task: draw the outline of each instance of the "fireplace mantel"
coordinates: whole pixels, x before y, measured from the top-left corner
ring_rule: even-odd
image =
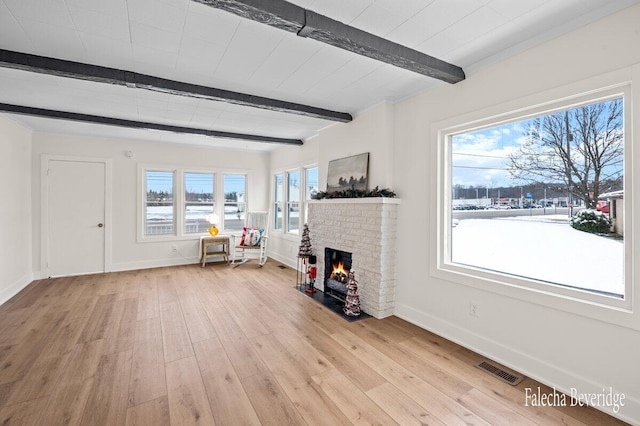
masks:
[[[400,199],[384,197],[371,197],[369,198],[341,198],[314,200],[309,201],[309,214],[308,221],[311,239],[318,262],[318,277],[324,277],[324,252],[327,247],[352,253],[352,267],[359,285],[359,291],[362,311],[379,319],[392,315],[395,304],[397,214]],[[324,282],[317,281],[316,287],[324,291]]]
[[[328,198],[317,200],[312,200],[314,199],[308,201],[309,204],[329,204],[333,203],[340,204],[400,204],[401,199],[397,198],[383,197],[364,197],[360,198]]]

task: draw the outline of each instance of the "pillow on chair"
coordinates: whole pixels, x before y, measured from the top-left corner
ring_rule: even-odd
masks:
[[[243,233],[241,238],[240,245],[245,246],[258,246],[262,237],[263,229],[258,229],[247,227],[243,227]]]

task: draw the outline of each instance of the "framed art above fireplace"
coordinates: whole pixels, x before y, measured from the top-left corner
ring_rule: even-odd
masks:
[[[347,189],[366,190],[367,186],[368,165],[369,159],[369,152],[348,157],[330,161],[328,165],[327,186],[327,192],[338,191],[342,191]]]

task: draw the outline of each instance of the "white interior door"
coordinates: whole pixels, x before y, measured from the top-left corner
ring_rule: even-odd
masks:
[[[56,160],[50,159],[48,163],[47,180],[48,185],[47,247],[48,276],[62,276],[101,272],[105,272],[105,163],[95,162]]]

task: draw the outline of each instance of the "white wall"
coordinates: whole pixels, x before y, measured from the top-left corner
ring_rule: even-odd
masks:
[[[640,303],[635,300],[635,313],[626,315],[628,324],[636,324],[634,329],[556,309],[535,302],[510,297],[436,278],[424,266],[434,255],[431,244],[414,244],[417,225],[424,231],[423,242],[436,238],[436,223],[430,220],[435,212],[437,184],[432,146],[438,142],[432,137],[432,125],[437,122],[463,116],[576,82],[615,71],[634,77],[634,109],[638,110],[640,77],[640,60],[640,6],[636,6],[471,75],[461,83],[442,87],[396,105],[394,177],[395,188],[403,200],[399,217],[397,296],[396,315],[436,332],[540,380],[561,390],[568,390],[573,387],[585,392],[599,392],[612,386],[615,392],[625,392],[627,405],[617,415],[640,424],[640,372],[637,357],[640,352]],[[469,301],[480,304],[480,319],[469,316]],[[636,227],[633,234],[625,237],[640,241],[640,229]],[[640,283],[635,282],[634,295],[637,300],[640,293]],[[640,136],[636,125],[634,132],[635,147]],[[634,124],[638,124],[639,114],[635,112]],[[637,178],[628,170],[627,179]],[[634,264],[638,265],[639,255],[635,253]]]
[[[141,142],[52,134],[34,133],[33,138],[32,172],[33,190],[33,269],[36,276],[40,275],[41,194],[40,187],[41,171],[40,161],[43,154],[112,159],[113,193],[112,224],[105,224],[112,229],[112,264],[107,266],[108,270],[126,270],[198,262],[199,236],[184,240],[156,242],[137,242],[137,207],[138,163],[182,167],[209,168],[222,172],[248,173],[248,209],[262,210],[267,208],[269,199],[268,154],[218,150],[174,144]],[[124,153],[129,150],[134,152],[134,158],[128,158]],[[177,253],[170,250],[173,245],[177,246]]]
[[[336,124],[323,130],[316,136],[305,142],[302,147],[287,147],[272,152],[270,163],[271,175],[288,169],[315,164],[319,167],[319,191],[326,190],[327,173],[329,161],[363,153],[369,152],[368,189],[376,187],[393,189],[393,104],[384,103],[375,106],[355,116],[353,122]],[[300,240],[300,236],[292,236],[270,230],[268,255],[288,265],[295,267]]]
[[[314,140],[319,146],[319,187],[321,191],[326,189],[327,173],[329,161],[363,153],[369,152],[368,188],[372,189],[377,186],[381,188],[391,188],[393,184],[393,104],[384,103],[375,106],[362,113],[355,115],[353,122],[337,124],[323,130]]]
[[[33,280],[31,262],[32,257],[31,221],[31,132],[7,119],[0,117],[0,183],[2,198],[0,206],[0,304],[5,302]]]

